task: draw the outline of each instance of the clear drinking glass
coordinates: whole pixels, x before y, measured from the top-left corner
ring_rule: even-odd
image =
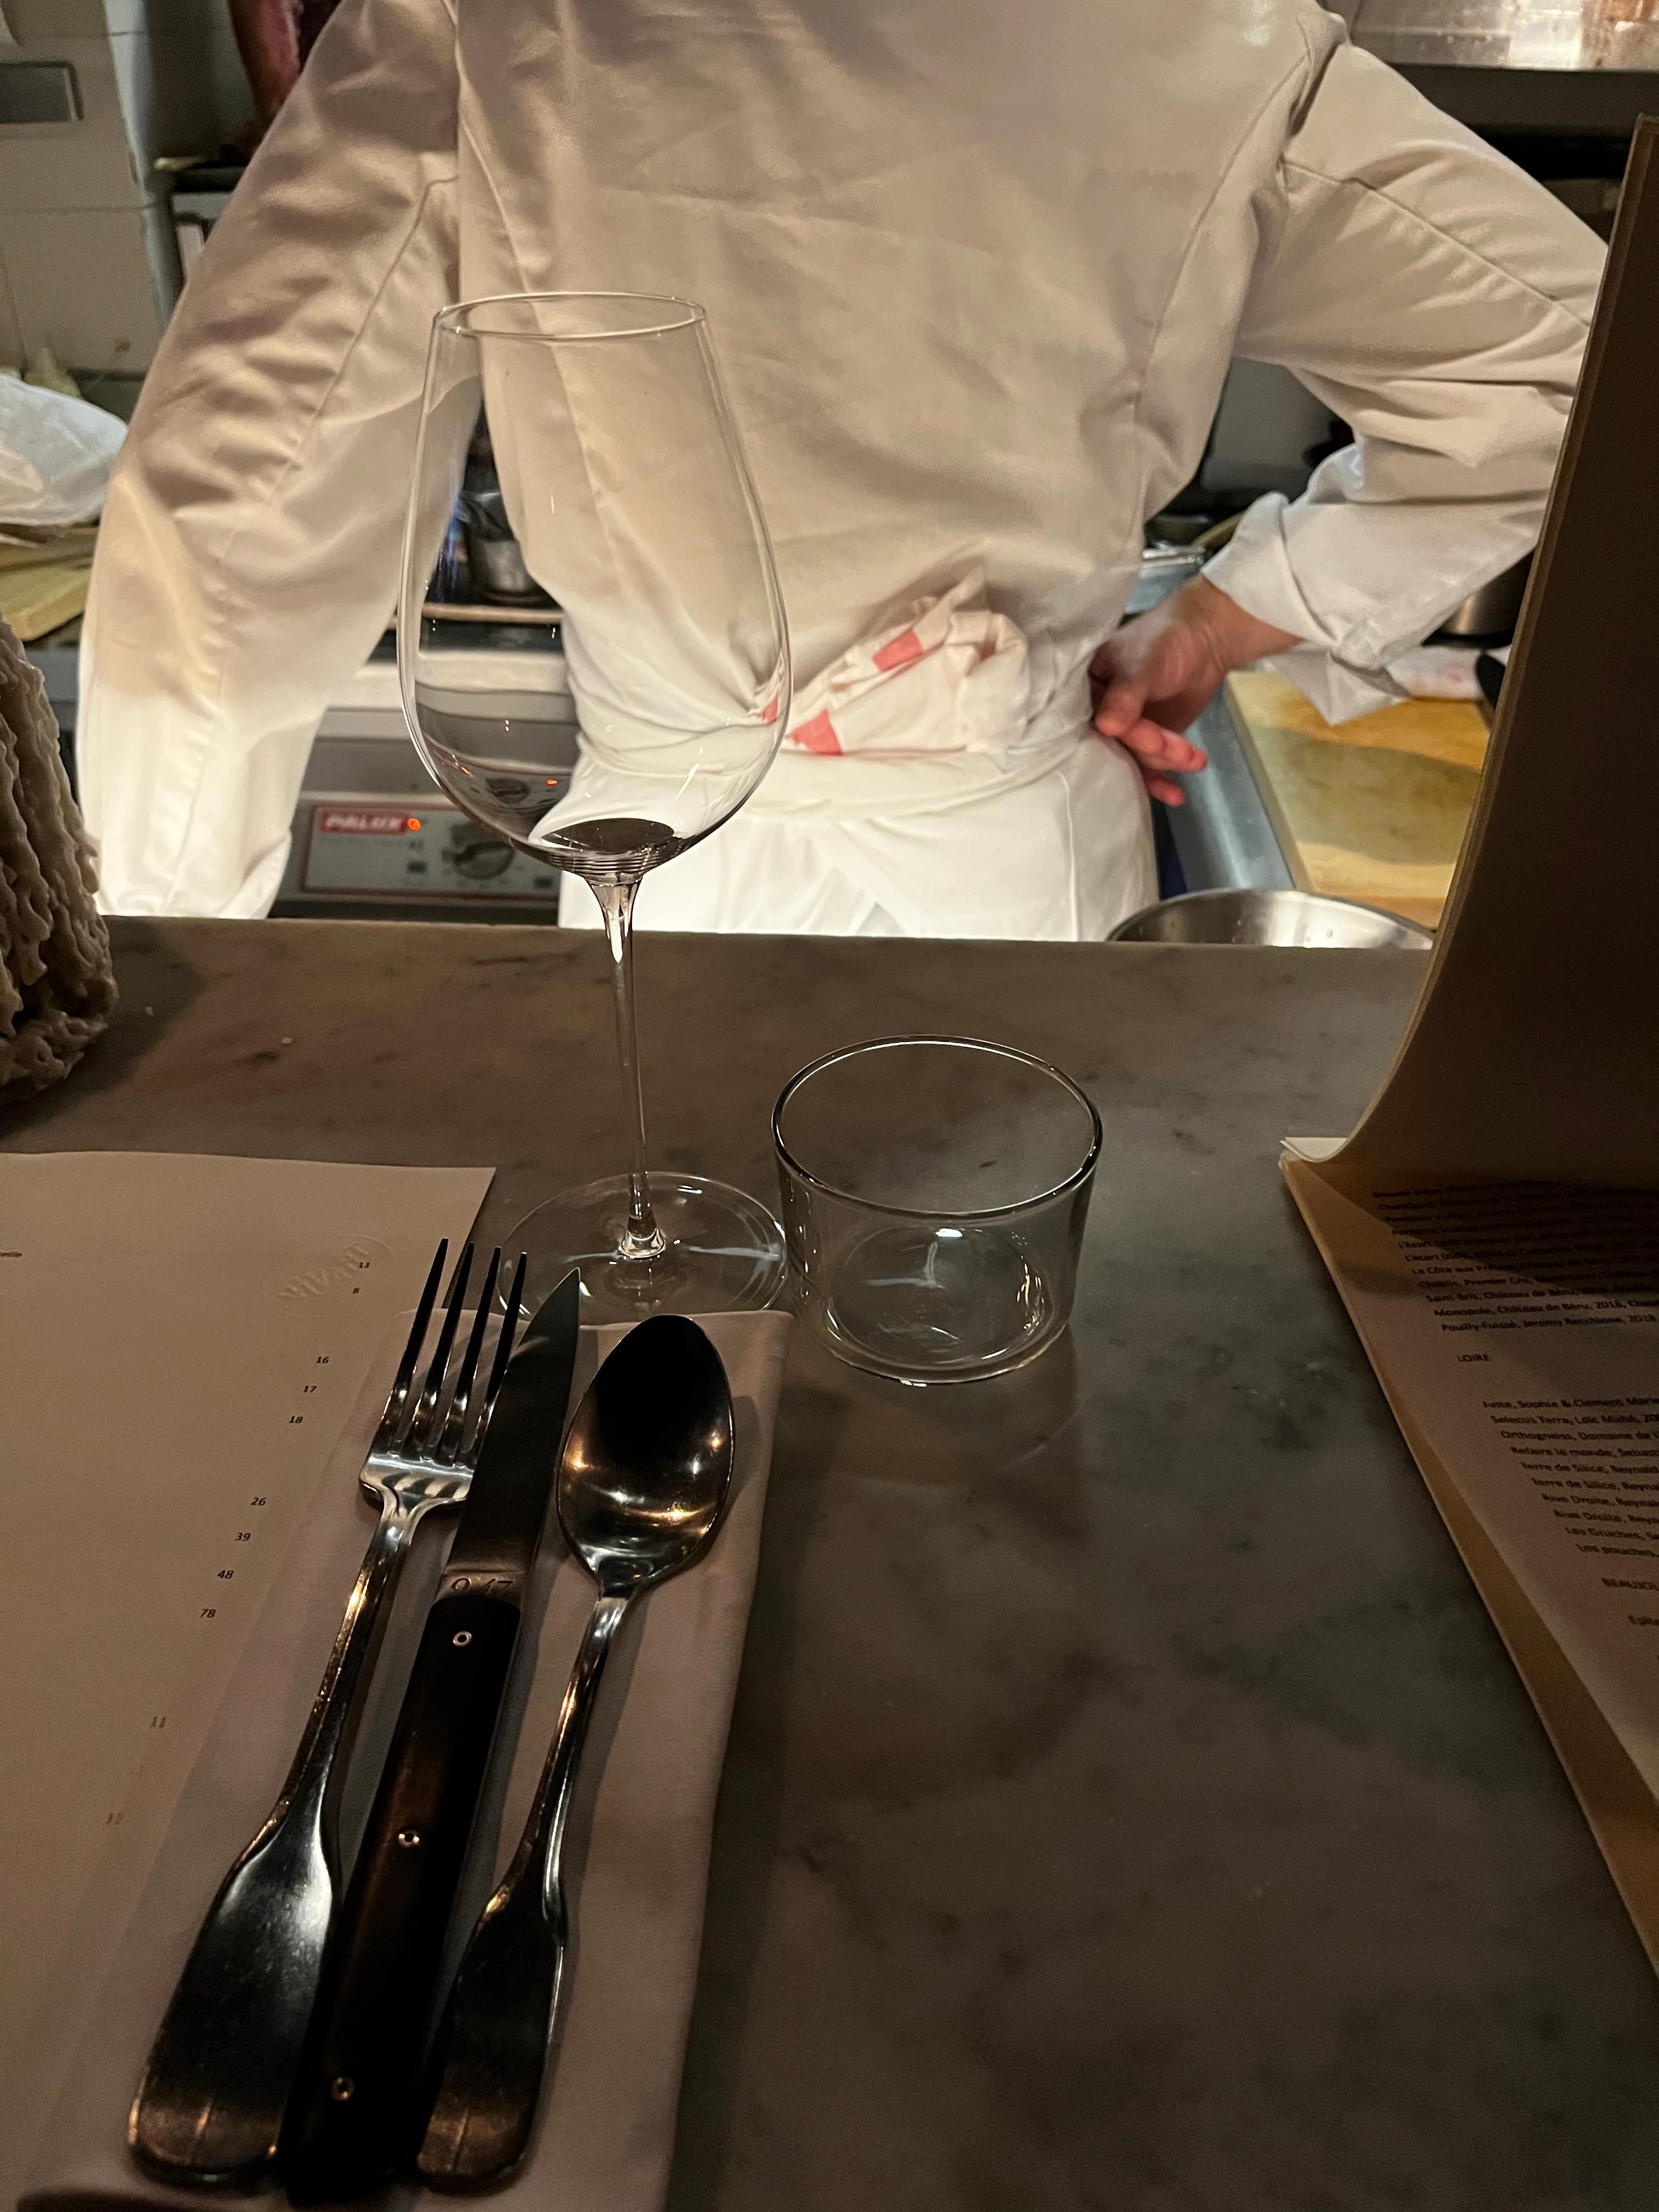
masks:
[[[611,957],[629,1164],[627,1174],[556,1195],[509,1232],[532,1255],[531,1297],[541,1297],[572,1262],[581,1266],[587,1319],[634,1318],[656,1309],[728,1310],[769,1304],[783,1281],[781,1234],[767,1208],[744,1194],[694,1175],[647,1176],[632,986],[632,913],[641,878],[718,829],[753,793],[775,755],[790,705],[790,663],[784,613],[768,534],[721,386],[703,312],[694,304],[637,295],[522,295],[465,303],[441,313],[434,325],[404,540],[398,658],[405,715],[426,768],[468,815],[524,852],[582,877],[598,902]],[[444,669],[454,630],[441,611],[458,529],[479,501],[467,465],[492,451],[506,516],[531,576],[557,603],[579,743],[574,771],[556,773],[515,719],[510,696],[459,697]]]
[[[1049,1063],[1010,1047],[968,1038],[915,1036],[875,1040],[828,1055],[795,1075],[779,1098],[773,1120],[789,1261],[797,1306],[833,1352],[852,1364],[913,1383],[969,1380],[1005,1372],[1033,1359],[1063,1332],[1073,1307],[1078,1261],[1102,1135],[1099,1115],[1079,1087]]]

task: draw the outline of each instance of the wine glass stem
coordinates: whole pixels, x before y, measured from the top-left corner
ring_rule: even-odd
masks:
[[[619,1249],[623,1259],[647,1262],[661,1255],[666,1243],[653,1213],[647,1164],[643,1102],[638,1058],[633,976],[633,912],[639,883],[635,880],[589,883],[599,905],[612,963],[617,1047],[629,1127],[629,1214]]]

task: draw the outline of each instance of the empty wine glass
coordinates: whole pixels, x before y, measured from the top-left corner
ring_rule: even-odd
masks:
[[[404,714],[426,768],[466,814],[525,853],[582,877],[598,902],[611,957],[629,1153],[629,1172],[550,1199],[510,1233],[532,1255],[531,1295],[542,1296],[572,1263],[581,1267],[587,1319],[631,1319],[653,1310],[722,1310],[767,1305],[783,1281],[782,1236],[767,1207],[728,1186],[690,1175],[647,1176],[632,986],[632,909],[642,877],[718,829],[752,794],[777,751],[790,703],[790,663],[784,614],[768,535],[721,385],[702,310],[688,301],[623,294],[542,294],[467,301],[441,313],[433,327],[404,551],[398,655]],[[461,530],[478,508],[477,454],[493,453],[502,512],[530,575],[560,608],[568,690],[538,722],[520,696],[456,684],[453,623],[445,617]],[[562,720],[569,746],[548,742]]]

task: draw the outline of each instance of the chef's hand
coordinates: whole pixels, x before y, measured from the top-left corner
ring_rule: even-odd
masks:
[[[1304,641],[1254,617],[1201,575],[1194,578],[1152,610],[1125,624],[1098,650],[1091,668],[1095,693],[1094,729],[1121,744],[1135,761],[1152,797],[1173,806],[1184,804],[1184,793],[1170,773],[1203,769],[1207,756],[1182,734],[1209,702],[1229,672]]]

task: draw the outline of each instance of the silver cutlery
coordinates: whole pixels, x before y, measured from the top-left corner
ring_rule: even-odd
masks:
[[[483,1398],[474,1392],[501,1260],[493,1253],[459,1365],[449,1374],[474,1253],[468,1244],[449,1283],[442,1320],[418,1395],[415,1382],[447,1258],[447,1240],[439,1245],[361,1482],[380,1511],[289,1773],[267,1819],[228,1870],[202,1925],[150,2051],[129,2114],[128,2144],[142,2165],[165,2179],[248,2186],[258,2181],[273,2157],[287,2097],[310,2014],[338,1887],[337,1779],[376,1628],[423,1518],[465,1499],[491,1406],[503,1378],[519,1316],[526,1262],[520,1257]]]
[[[294,2204],[338,2203],[368,2193],[391,2179],[406,2153],[447,1936],[519,1635],[523,1602],[550,1499],[578,1350],[581,1283],[574,1268],[541,1307],[516,1343],[414,1662],[344,1898],[325,1951],[316,2001],[278,2141],[277,2173]]]
[[[598,1595],[567,1687],[559,1722],[526,1826],[507,1873],[474,1928],[442,2017],[428,2067],[432,2103],[417,2164],[422,2179],[441,2189],[471,2190],[500,2182],[519,2165],[530,2141],[557,2007],[568,1929],[561,1857],[574,1787],[605,1661],[633,1601],[692,1563],[712,1540],[726,1505],[734,1451],[732,1405],[723,1364],[703,1331],[684,1317],[666,1315],[646,1320],[624,1338],[604,1364],[572,1421],[559,1465],[556,1507],[568,1544],[598,1584]]]

